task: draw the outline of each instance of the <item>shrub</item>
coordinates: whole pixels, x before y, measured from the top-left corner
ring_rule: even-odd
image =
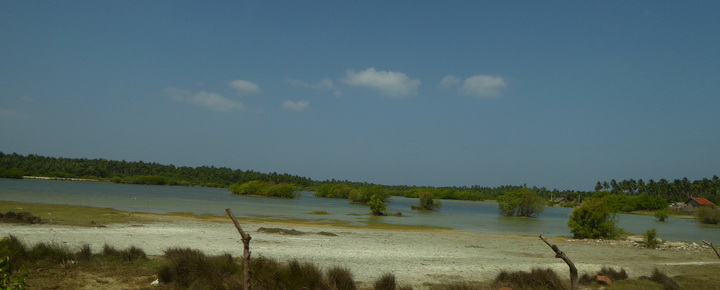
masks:
[[[660,220],[658,221],[664,221],[669,217],[671,213],[669,209],[665,208],[666,209],[662,209],[655,212],[654,216]]]
[[[386,273],[380,278],[374,282],[373,287],[374,290],[395,290],[396,286],[396,276],[390,273]]]
[[[521,271],[509,272],[502,270],[496,277],[494,282],[499,286],[511,287],[513,289],[566,289],[566,288],[561,278],[551,269],[544,269],[534,268],[529,272]]]
[[[628,279],[628,275],[625,269],[622,269],[619,271],[609,267],[604,267],[599,271],[592,275],[586,273],[582,275],[579,279],[580,284],[589,285],[596,282],[596,276],[605,276],[609,277],[613,281],[618,281]]]
[[[92,252],[91,248],[89,244],[85,244],[81,246],[79,251],[75,253],[75,259],[79,261],[87,261],[92,259]]]
[[[373,195],[368,203],[369,206],[371,211],[374,215],[383,215],[385,210],[387,209],[384,198],[382,196],[378,195]]]
[[[681,289],[679,285],[674,281],[666,275],[658,270],[659,269],[655,268],[651,277],[642,277],[639,279],[648,280],[661,284],[662,286],[663,284],[663,289],[668,290],[677,290]]]
[[[710,206],[702,206],[697,209],[696,214],[696,219],[702,223],[709,224],[717,224],[720,220],[720,209]]]
[[[241,285],[237,275],[241,267],[234,262],[231,255],[228,254],[214,257],[206,257],[205,254],[198,250],[186,248],[171,248],[166,250],[164,254],[168,262],[159,269],[158,274],[159,280],[164,283],[170,283],[183,288],[188,287],[196,289],[219,289],[232,288],[228,285]]]
[[[333,267],[327,271],[327,278],[329,286],[333,289],[342,290],[353,290],[357,289],[354,280],[352,273],[346,268],[338,267]]]
[[[0,214],[0,221],[8,223],[18,223],[33,224],[37,224],[42,223],[42,218],[35,216],[28,212],[22,212],[16,213],[12,211],[9,211],[4,214]]]
[[[0,257],[4,258],[9,257],[12,262],[12,265],[18,267],[13,267],[13,271],[17,269],[21,263],[27,260],[27,249],[25,245],[18,239],[14,235],[10,235],[0,240]]]
[[[617,238],[621,232],[616,226],[615,218],[615,214],[603,199],[590,198],[586,200],[581,206],[573,210],[568,221],[568,225],[575,238]]]
[[[4,258],[0,259],[0,289],[13,289],[18,290],[27,289],[28,286],[27,281],[27,273],[23,274],[18,274],[16,269],[11,262],[11,260],[8,256]]]
[[[368,203],[372,197],[376,195],[382,198],[383,202],[387,200],[389,196],[384,187],[379,185],[373,186],[365,186],[359,189],[351,191],[349,195],[350,200],[355,203]]]
[[[232,194],[247,195],[252,195],[273,197],[286,198],[294,198],[294,186],[291,184],[276,184],[259,180],[254,180],[244,183],[235,183],[230,186],[230,190]]]
[[[124,250],[118,250],[115,248],[106,244],[105,244],[103,248],[102,255],[108,257],[117,258],[124,261],[134,261],[142,259],[144,260],[147,259],[146,253],[141,249],[134,246]]]
[[[545,203],[544,199],[540,197],[532,190],[525,188],[520,188],[516,190],[508,192],[498,198],[498,204],[500,213],[505,216],[520,216],[529,217],[539,215],[544,209]]]
[[[659,247],[659,246],[662,242],[657,236],[657,231],[653,228],[646,231],[643,237],[645,241],[643,241],[646,246],[646,247],[654,249],[655,248]]]
[[[45,261],[53,263],[62,263],[66,262],[71,261],[74,256],[71,252],[67,246],[55,243],[38,243],[31,248],[27,253],[28,259],[31,261]]]
[[[438,208],[441,206],[440,202],[433,199],[433,194],[427,191],[423,191],[418,194],[419,201],[419,205],[418,206],[414,206],[410,207],[413,209],[426,210],[433,210]]]
[[[351,192],[355,190],[355,189],[346,184],[330,183],[326,183],[318,186],[314,195],[319,197],[336,198],[342,198],[346,199],[349,198]]]

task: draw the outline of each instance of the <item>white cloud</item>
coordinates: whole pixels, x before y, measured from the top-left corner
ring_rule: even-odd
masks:
[[[335,96],[341,95],[342,93],[337,87],[331,79],[326,78],[322,80],[315,83],[309,83],[305,82],[295,79],[286,79],[286,82],[294,86],[304,88],[317,90],[324,91],[332,91]]]
[[[229,81],[229,86],[235,89],[238,93],[243,94],[255,94],[260,92],[261,91],[260,87],[256,84],[249,81],[243,80],[235,80],[230,82]]]
[[[461,79],[451,75],[446,75],[441,81],[439,85],[440,88],[448,88],[455,87],[459,86],[462,82],[462,80]]]
[[[503,78],[498,76],[484,75],[475,75],[464,80],[459,90],[461,94],[483,99],[488,98],[502,97],[502,92],[507,86]]]
[[[411,79],[405,74],[400,72],[384,71],[377,71],[372,67],[363,71],[357,72],[350,70],[346,71],[346,77],[342,79],[343,83],[354,86],[360,86],[367,87],[379,90],[382,93],[391,97],[401,98],[413,94],[421,84],[421,81],[416,79]]]
[[[296,111],[302,111],[306,110],[309,106],[309,102],[305,100],[301,101],[294,102],[288,100],[283,103],[283,108],[287,110]]]
[[[218,94],[206,92],[205,91],[195,92],[171,87],[164,90],[170,98],[176,101],[184,102],[202,106],[208,108],[219,111],[239,110],[244,108],[244,105],[240,102],[229,99]]]

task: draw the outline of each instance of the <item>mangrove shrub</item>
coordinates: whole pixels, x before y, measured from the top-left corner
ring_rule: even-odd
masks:
[[[620,235],[620,231],[616,226],[615,213],[604,199],[588,198],[581,206],[573,210],[568,221],[568,225],[575,238],[590,238],[594,239],[603,238],[616,238]]]
[[[521,188],[515,191],[508,192],[498,198],[498,204],[500,213],[505,216],[518,216],[529,217],[539,215],[544,209],[545,203],[544,199],[540,197],[532,190],[525,188]]]

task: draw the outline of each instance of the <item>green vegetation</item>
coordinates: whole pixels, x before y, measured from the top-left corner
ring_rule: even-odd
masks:
[[[665,209],[661,209],[656,211],[654,215],[660,221],[665,221],[671,214],[670,210],[666,208]]]
[[[591,197],[604,199],[613,212],[650,211],[667,209],[668,203],[660,197],[654,197],[647,194],[643,194],[631,196],[626,194],[612,193],[605,191],[595,192]]]
[[[377,215],[384,215],[385,210],[386,211],[387,207],[385,203],[385,199],[382,195],[378,194],[374,194],[370,199],[368,203],[369,206],[372,213],[372,214]]]
[[[657,237],[657,231],[653,228],[646,231],[643,237],[643,243],[644,243],[646,247],[653,249],[658,248],[662,242],[662,240]]]
[[[274,184],[274,183],[257,180],[244,183],[235,183],[230,186],[230,190],[232,194],[245,195],[262,196],[284,198],[294,198],[294,189],[293,185],[289,184]]]
[[[720,208],[715,207],[711,206],[700,206],[696,211],[696,219],[700,222],[706,224],[718,224],[720,221]]]
[[[703,197],[715,203],[720,203],[720,177],[714,175],[711,179],[705,178],[700,180],[690,181],[688,178],[676,179],[671,182],[665,179],[661,179],[657,182],[651,179],[647,183],[641,179],[637,180],[632,179],[617,181],[613,179],[609,182],[597,182],[595,186],[595,191],[608,190],[612,193],[626,194],[632,196],[646,194],[653,197],[657,197],[667,202],[674,201],[685,201],[692,197]]]
[[[595,198],[591,198],[585,200],[581,206],[573,210],[568,221],[568,225],[575,238],[590,238],[594,239],[601,238],[617,238],[621,232],[616,226],[615,217],[615,213],[604,199]]]
[[[419,210],[434,210],[440,207],[441,203],[433,198],[433,196],[431,192],[427,191],[423,191],[418,194],[419,203],[418,206],[411,206],[412,209]]]
[[[522,188],[517,190],[506,193],[498,198],[498,204],[500,213],[505,216],[516,216],[529,217],[536,216],[542,212],[546,203],[544,199],[540,197],[531,190],[526,188]]]
[[[314,195],[319,197],[334,198],[338,198],[349,199],[351,192],[356,190],[356,189],[347,184],[341,183],[337,183],[333,182],[331,183],[325,183],[317,186]]]
[[[5,154],[0,151],[0,177],[9,178],[20,178],[24,176],[42,176],[64,178],[81,178],[120,183],[163,185],[195,185],[213,187],[227,187],[234,183],[242,183],[254,180],[259,180],[268,182],[296,184],[300,186],[311,186],[314,182],[308,178],[286,174],[270,173],[261,173],[253,171],[234,170],[227,168],[210,166],[190,167],[177,167],[173,165],[163,165],[155,163],[116,161],[101,159],[59,158],[34,155]]]
[[[5,213],[0,212],[0,222],[9,223],[18,223],[33,224],[37,224],[42,223],[42,218],[35,216],[28,212],[21,212],[17,213],[12,211],[9,211]]]
[[[384,202],[390,197],[384,187],[379,185],[373,186],[364,186],[356,190],[351,191],[349,198],[352,202],[365,204],[370,202],[373,197],[376,196]]]

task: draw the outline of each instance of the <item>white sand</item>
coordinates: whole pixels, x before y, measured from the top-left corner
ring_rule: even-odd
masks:
[[[296,259],[315,263],[324,268],[335,266],[347,267],[354,273],[356,280],[367,286],[384,273],[394,273],[401,285],[411,284],[418,289],[425,283],[467,280],[490,280],[501,270],[528,270],[534,267],[550,267],[562,273],[567,273],[567,265],[561,260],[554,257],[555,253],[537,237],[518,237],[490,236],[447,231],[400,231],[353,229],[314,226],[270,224],[265,223],[261,225],[244,225],[245,230],[252,235],[251,248],[253,257],[264,256],[281,260]],[[187,247],[200,249],[207,254],[218,254],[227,252],[239,257],[243,251],[239,234],[231,222],[214,222],[183,220],[175,220],[144,224],[116,224],[105,227],[83,227],[73,226],[0,224],[0,236],[12,234],[29,244],[41,242],[55,242],[78,248],[81,244],[90,244],[94,251],[100,251],[105,243],[121,249],[133,245],[141,247],[149,255],[162,255],[164,249],[171,247]],[[648,275],[655,267],[659,267],[672,276],[674,264],[712,264],[718,261],[711,249],[682,249],[667,248],[659,250],[651,250],[634,247],[631,242],[613,242],[581,241],[557,238],[552,239],[576,264],[580,272],[596,271],[603,266],[623,267],[633,276]],[[338,234],[334,236],[312,234],[294,236],[257,232],[258,227],[275,227],[313,233],[322,231]]]

